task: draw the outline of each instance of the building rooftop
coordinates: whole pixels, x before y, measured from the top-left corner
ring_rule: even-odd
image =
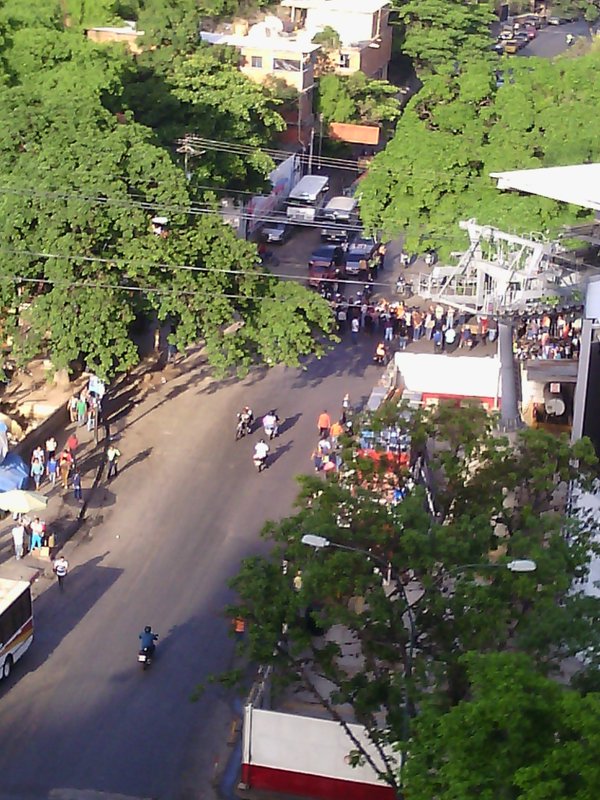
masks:
[[[350,13],[374,13],[380,9],[390,5],[390,0],[281,0],[280,5],[282,7],[291,8],[323,10]]]
[[[498,188],[502,190],[510,189],[525,192],[572,204],[600,212],[600,163],[587,164],[491,173],[490,176],[498,180]]]
[[[259,50],[287,52],[301,54],[311,53],[320,49],[320,45],[312,43],[309,38],[273,35],[272,33],[268,35],[256,33],[252,34],[252,28],[249,35],[219,33],[204,31],[200,32],[201,39],[210,44],[222,44],[240,48],[253,48]]]

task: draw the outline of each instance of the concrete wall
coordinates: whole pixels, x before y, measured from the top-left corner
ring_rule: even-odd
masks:
[[[314,59],[295,51],[290,51],[264,48],[259,46],[244,45],[240,50],[243,60],[240,71],[256,82],[263,83],[268,77],[274,77],[282,80],[288,85],[300,91],[308,89],[314,85]],[[274,69],[274,59],[283,59],[300,62],[301,67],[300,71],[291,71]],[[261,59],[263,64],[259,67],[251,66],[253,57]]]

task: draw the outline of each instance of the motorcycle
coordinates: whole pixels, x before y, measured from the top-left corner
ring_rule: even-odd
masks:
[[[270,440],[274,439],[278,434],[278,425],[277,423],[274,425],[270,425],[262,426],[266,437]]]
[[[236,441],[251,433],[251,422],[249,419],[239,416],[236,428]]]
[[[138,654],[138,663],[140,663],[143,671],[147,670],[150,666],[154,657],[155,647],[156,646],[152,645],[141,649]],[[156,640],[159,636],[155,636]]]
[[[256,468],[259,473],[265,469],[267,465],[267,456],[260,456],[254,455],[253,460],[254,464]]]

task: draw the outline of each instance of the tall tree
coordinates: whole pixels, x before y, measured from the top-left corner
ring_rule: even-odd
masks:
[[[537,196],[498,192],[490,176],[490,172],[596,161],[600,156],[600,134],[589,122],[589,109],[599,101],[600,87],[591,77],[600,67],[600,51],[596,50],[578,59],[514,59],[504,71],[505,82],[499,87],[494,71],[484,63],[475,63],[451,75],[432,76],[406,108],[391,142],[375,159],[361,185],[361,212],[368,227],[406,232],[408,249],[436,249],[445,255],[464,246],[464,235],[458,230],[457,221],[474,217],[480,222],[518,233],[541,231],[551,236],[564,225],[588,217],[588,212]]]
[[[506,798],[513,800],[586,800],[594,796],[600,783],[600,765],[597,756],[600,746],[600,694],[590,694],[585,697],[539,674],[530,659],[519,653],[498,653],[482,656],[470,653],[466,658],[469,696],[446,712],[426,700],[414,725],[404,777],[406,795],[414,800],[421,800],[475,797],[487,800]]]
[[[350,76],[325,75],[320,78],[318,90],[318,109],[327,122],[341,122],[371,124],[394,123],[401,115],[400,104],[397,98],[398,89],[387,81],[370,79],[359,71]]]
[[[442,72],[454,72],[473,60],[479,61],[490,49],[490,27],[495,18],[494,5],[490,0],[478,0],[466,3],[456,0],[410,0],[403,2],[396,0],[398,18],[403,23],[404,33],[403,51],[412,58],[418,70],[424,74]]]
[[[121,106],[122,77],[129,63],[122,50],[95,46],[72,31],[8,26],[10,46],[3,53],[10,81],[0,88],[0,106],[7,120],[0,134],[0,202],[3,245],[0,249],[0,315],[5,335],[13,335],[13,355],[21,362],[43,351],[59,368],[82,362],[107,377],[133,365],[139,356],[130,334],[134,319],[155,314],[175,325],[175,339],[181,347],[203,338],[213,364],[220,370],[244,370],[257,360],[295,364],[302,355],[323,350],[322,334],[330,331],[331,317],[327,303],[302,288],[283,291],[274,279],[261,273],[254,246],[238,239],[231,228],[220,221],[216,202],[193,210],[188,182],[169,152],[159,147],[152,131],[134,121],[130,113],[115,113]],[[248,140],[263,108],[255,108],[243,85],[247,106],[240,113],[251,118],[238,129]],[[153,233],[149,219],[158,212],[170,218],[166,238]],[[266,159],[247,166],[258,173],[267,169]]]
[[[565,655],[587,650],[592,669],[600,656],[599,601],[570,592],[574,580],[587,572],[594,528],[589,521],[567,521],[552,501],[558,485],[578,475],[584,480],[596,464],[589,441],[574,447],[541,431],[523,431],[515,447],[492,433],[492,421],[476,409],[441,409],[420,414],[386,406],[367,423],[374,430],[393,425],[412,439],[416,454],[425,441],[436,442],[429,465],[437,480],[435,520],[429,514],[423,487],[416,487],[397,505],[381,504],[382,494],[389,495],[391,484],[406,488],[408,475],[396,462],[355,456],[357,442],[348,442],[345,469],[339,482],[302,478],[297,514],[264,529],[273,546],[272,556],[247,559],[232,584],[241,601],[228,611],[244,616],[250,624],[246,646],[252,659],[275,667],[275,680],[303,685],[350,734],[339,707],[349,703],[387,764],[380,776],[396,788],[399,783],[385,744],[407,740],[407,721],[425,696],[447,706],[461,701],[468,692],[469,681],[463,656],[470,651],[491,652],[516,649],[529,653],[540,671],[552,670]],[[536,574],[516,575],[498,566],[512,558],[535,558]],[[335,543],[317,553],[301,542],[302,535],[311,533]],[[365,756],[355,739],[349,745]],[[323,678],[331,688],[323,691]]]

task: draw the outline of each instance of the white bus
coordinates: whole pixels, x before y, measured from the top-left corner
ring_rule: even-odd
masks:
[[[30,582],[0,578],[0,678],[8,678],[13,666],[28,649],[33,639],[33,618]]]
[[[314,221],[319,210],[323,207],[329,187],[328,178],[314,175],[305,175],[291,191],[287,199],[287,217],[291,220],[302,222],[310,222]]]

